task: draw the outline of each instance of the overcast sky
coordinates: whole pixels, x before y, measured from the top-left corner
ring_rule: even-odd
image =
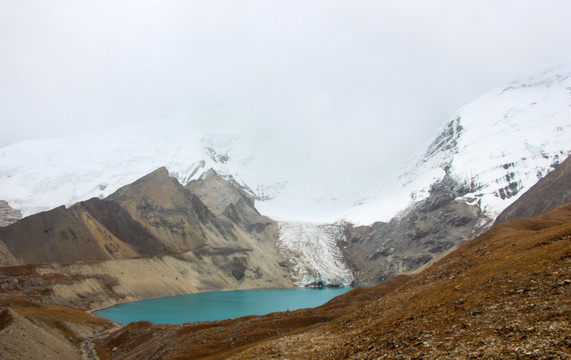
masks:
[[[325,153],[339,151],[355,158],[364,153],[376,153],[377,157],[391,158],[406,149],[425,143],[455,110],[502,82],[531,76],[557,65],[571,63],[571,1],[537,0],[410,1],[264,0],[97,1],[61,0],[38,1],[0,0],[0,147],[31,138],[52,137],[108,128],[138,121],[179,119],[191,127],[231,125],[245,129],[260,128],[292,137],[291,146],[318,147]]]

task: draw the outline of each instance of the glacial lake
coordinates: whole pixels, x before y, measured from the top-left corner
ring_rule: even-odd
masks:
[[[149,321],[156,324],[177,324],[228,319],[251,315],[263,315],[274,312],[300,309],[320,306],[336,296],[343,294],[354,288],[348,287],[342,288],[331,288],[309,289],[304,288],[290,289],[263,289],[209,292],[184,295],[126,303],[93,312],[97,316],[102,317],[124,325],[137,321]]]

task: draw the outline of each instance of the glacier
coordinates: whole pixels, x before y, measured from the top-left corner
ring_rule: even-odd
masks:
[[[302,222],[283,222],[279,223],[279,242],[278,246],[286,258],[293,260],[294,264],[294,282],[299,286],[310,284],[323,284],[341,286],[348,286],[353,283],[354,277],[351,271],[344,262],[338,243],[346,240],[342,224],[321,224]]]

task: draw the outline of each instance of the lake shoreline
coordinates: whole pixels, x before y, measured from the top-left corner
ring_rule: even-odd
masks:
[[[123,303],[100,309],[94,309],[89,312],[96,316],[101,317],[124,326],[132,322],[141,321],[149,321],[155,324],[178,324],[231,319],[253,315],[265,315],[269,313],[289,311],[320,306],[335,297],[354,289],[352,286],[342,288],[262,288],[216,291],[195,293]]]

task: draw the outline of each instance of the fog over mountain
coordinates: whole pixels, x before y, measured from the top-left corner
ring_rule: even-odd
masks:
[[[2,160],[2,175],[7,177],[16,170],[13,161],[40,167],[48,180],[30,187],[36,172],[30,170],[15,187],[10,184],[10,199],[37,199],[38,204],[29,204],[23,215],[84,199],[86,195],[105,195],[163,165],[176,172],[192,171],[200,159],[212,159],[204,147],[227,151],[234,165],[226,164],[227,173],[233,174],[236,165],[250,169],[241,181],[269,197],[279,189],[283,195],[273,203],[281,208],[295,206],[300,218],[335,214],[362,201],[389,174],[398,172],[402,164],[417,160],[456,110],[500,83],[523,78],[571,61],[571,48],[561,45],[571,41],[571,26],[566,18],[571,6],[565,1],[520,1],[464,3],[406,1],[393,4],[366,1],[355,4],[338,1],[289,1],[285,2],[241,1],[96,2],[88,3],[59,0],[46,3],[0,2],[0,147],[11,160]],[[63,179],[49,175],[63,172],[67,181],[81,183],[79,188],[57,190]],[[17,149],[32,140],[35,153],[31,158]],[[112,180],[102,178],[112,166],[120,176]],[[299,203],[301,199],[310,199],[312,205]],[[41,203],[46,196],[55,201]]]
[[[346,220],[354,224],[371,224],[377,221],[387,221],[408,207],[434,195],[435,189],[444,186],[449,196],[476,208],[482,212],[477,228],[491,222],[505,208],[567,156],[571,150],[569,103],[571,68],[567,67],[504,84],[495,88],[457,111],[421,155],[414,159],[402,163],[398,171],[383,173],[377,157],[371,157],[367,165],[359,169],[342,157],[306,160],[314,154],[300,150],[289,152],[288,139],[277,129],[265,132],[258,129],[221,129],[212,133],[200,128],[190,129],[185,122],[154,122],[136,123],[122,128],[48,140],[29,140],[0,149],[0,197],[25,216],[57,207],[62,204],[69,206],[92,197],[103,198],[161,166],[166,166],[171,176],[184,185],[199,178],[211,167],[226,179],[237,182],[254,199],[261,212],[277,220],[327,222]],[[300,229],[310,228],[304,225],[284,226],[282,230],[293,229],[286,243],[298,243]],[[331,236],[324,234],[325,243],[330,242]]]
[[[209,1],[79,2],[58,0],[47,2],[0,2],[0,146],[35,138],[78,137],[78,133],[108,130],[139,122],[157,122],[182,132],[171,123],[183,124],[190,135],[205,128],[210,132],[229,127],[248,133],[274,134],[275,147],[281,149],[281,157],[274,162],[289,169],[312,169],[314,174],[298,180],[308,184],[308,192],[328,178],[334,184],[345,182],[372,165],[383,174],[415,151],[420,151],[456,109],[500,83],[532,74],[571,61],[571,48],[562,45],[571,41],[571,26],[566,18],[571,6],[565,1],[517,1],[464,3],[409,1],[394,3],[363,1],[356,3],[337,1]],[[99,144],[83,144],[96,152],[102,150]]]

